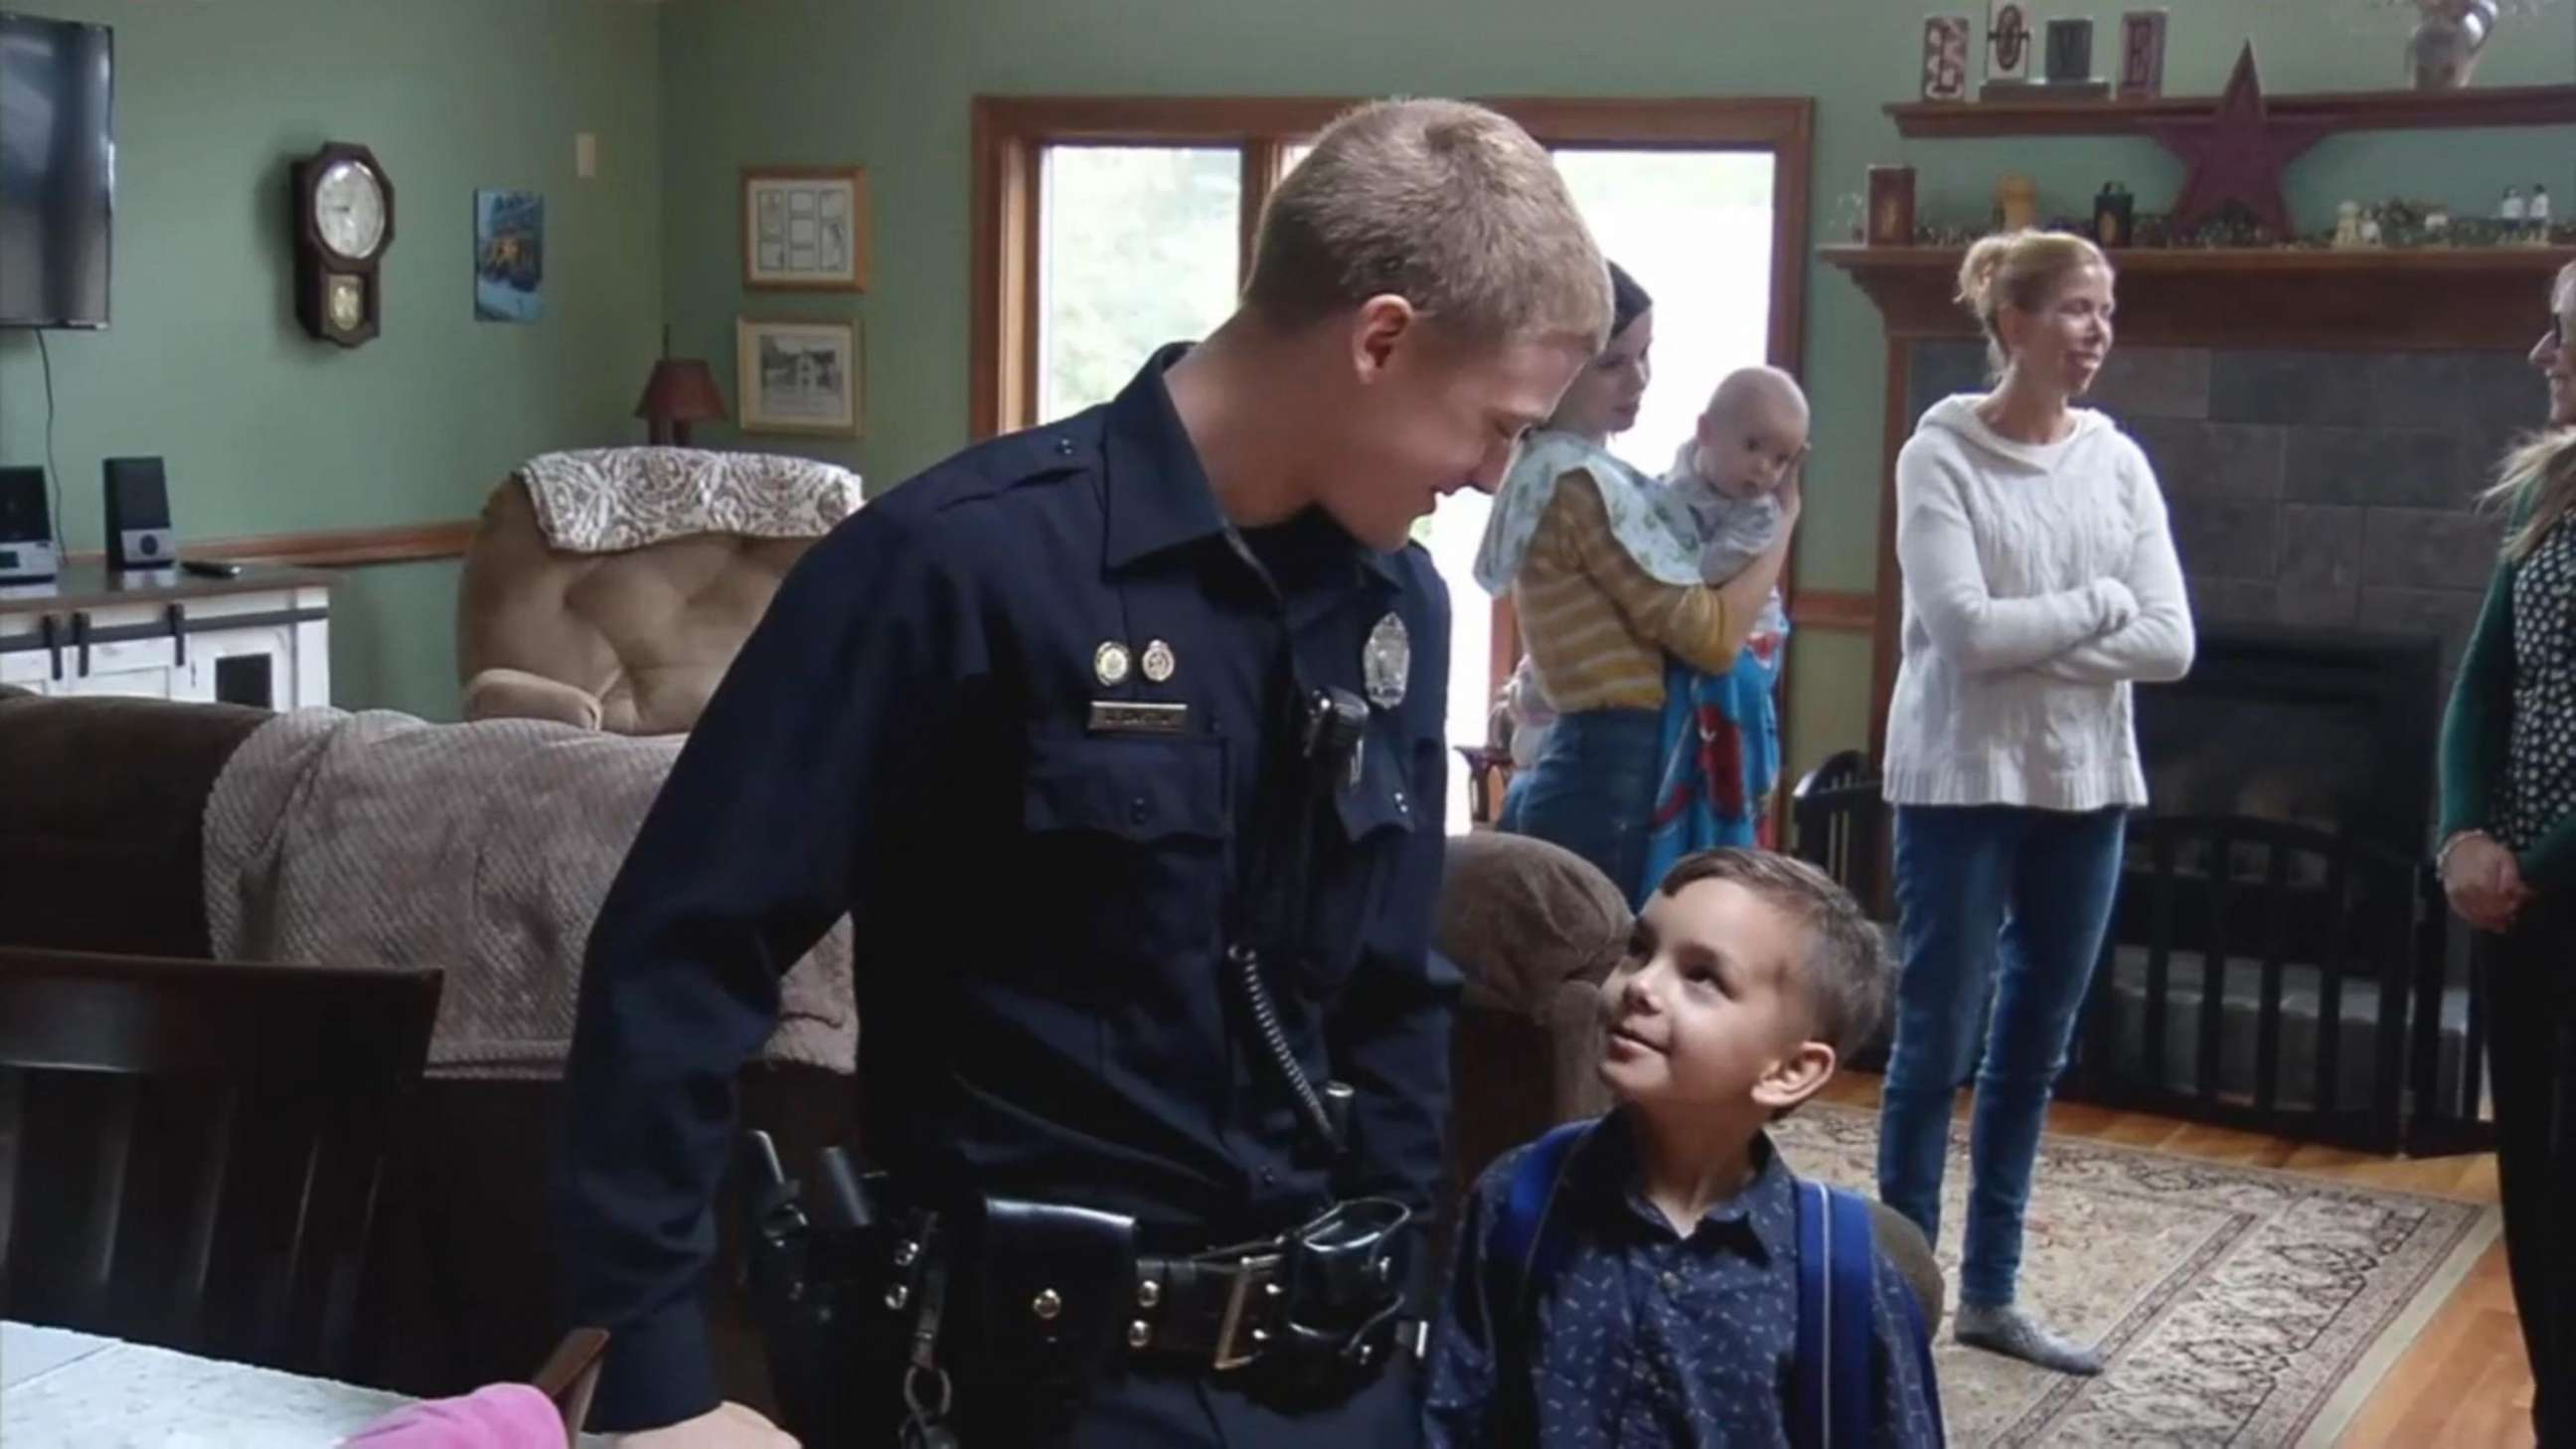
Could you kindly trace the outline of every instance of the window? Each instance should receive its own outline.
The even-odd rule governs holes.
[[[1114,397],[1150,351],[1168,342],[1199,338],[1225,318],[1235,303],[1242,163],[1234,150],[1206,147],[1048,146],[1041,165],[1039,312],[1039,385],[1035,422],[1052,421]]]
[[[1262,203],[1317,131],[1349,103],[1326,99],[980,98],[975,104],[971,423],[978,437],[1056,419],[1112,396],[1156,345],[1201,336],[1232,309]],[[1804,100],[1542,100],[1491,102],[1550,146],[1605,250],[1657,297],[1656,384],[1622,455],[1652,472],[1666,465],[1723,372],[1762,359],[1796,370],[1802,322],[1812,103]],[[1453,623],[1449,739],[1459,746],[1483,741],[1489,704],[1519,652],[1508,605],[1480,608],[1470,569],[1490,505],[1482,496],[1459,494],[1416,530],[1452,589]],[[1465,766],[1453,756],[1447,813],[1454,831],[1470,823]]]
[[[1739,367],[1763,363],[1770,354],[1768,295],[1743,279],[1770,276],[1774,217],[1772,168],[1768,156],[1744,153],[1559,149],[1557,163],[1604,252],[1637,279],[1655,300],[1653,375],[1637,425],[1615,445],[1627,460],[1656,473],[1673,459],[1720,377]]]

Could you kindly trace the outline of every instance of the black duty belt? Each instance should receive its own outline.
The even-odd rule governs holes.
[[[1039,1376],[1089,1376],[1122,1358],[1225,1374],[1270,1361],[1343,1371],[1375,1371],[1394,1351],[1404,1310],[1411,1214],[1389,1199],[1346,1201],[1279,1237],[1176,1257],[1138,1254],[1132,1219],[1084,1209],[987,1198],[972,1227],[927,1216],[894,1246],[886,1307],[915,1312],[934,1272],[943,1274],[943,1351],[952,1346],[970,1360],[993,1359]]]
[[[1251,1396],[1292,1408],[1338,1401],[1386,1368],[1419,1325],[1406,1315],[1420,1236],[1405,1206],[1379,1198],[1349,1200],[1274,1238],[1178,1255],[1143,1253],[1137,1221],[1111,1212],[986,1196],[926,1206],[835,1147],[822,1153],[811,1211],[764,1133],[747,1134],[747,1284],[768,1345],[782,1410],[804,1443],[839,1444],[881,1409],[852,1365],[901,1359],[905,1444],[953,1445],[946,1421],[957,1393],[1057,1396],[1134,1365],[1227,1376]]]

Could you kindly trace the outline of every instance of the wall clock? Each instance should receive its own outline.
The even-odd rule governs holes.
[[[379,334],[382,303],[381,261],[394,235],[394,188],[370,150],[363,146],[334,141],[294,165],[290,187],[293,215],[291,230],[295,251],[295,294],[298,319],[312,336],[352,348]]]

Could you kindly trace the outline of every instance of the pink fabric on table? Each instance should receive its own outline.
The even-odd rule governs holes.
[[[343,1443],[371,1449],[565,1449],[567,1441],[559,1409],[540,1390],[526,1384],[495,1384],[462,1397],[431,1400],[409,1405],[373,1422]]]

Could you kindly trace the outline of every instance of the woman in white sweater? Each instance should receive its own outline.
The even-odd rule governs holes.
[[[1935,1238],[1954,1089],[1975,1070],[1971,1165],[1956,1337],[2066,1372],[2098,1372],[2099,1351],[2043,1329],[2014,1302],[2024,1216],[2044,1113],[2097,957],[2119,874],[2126,813],[2147,798],[2131,720],[2131,683],[2180,678],[2193,658],[2193,627],[2157,481],[2143,452],[2101,413],[2069,406],[2090,387],[2113,343],[2113,273],[2100,251],[2080,237],[2028,232],[1980,240],[1961,269],[1961,296],[1985,329],[2001,379],[1991,394],[1951,396],[1929,409],[1897,461],[1897,549],[1903,575],[1903,654],[1888,721],[1885,795],[1896,806],[1895,865],[1904,964],[1881,1122],[1880,1196]],[[1974,1056],[1991,986],[1983,1061]]]

